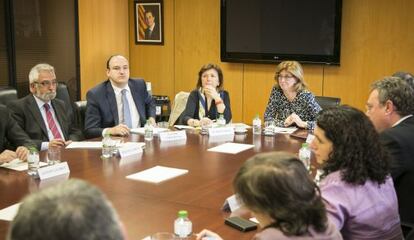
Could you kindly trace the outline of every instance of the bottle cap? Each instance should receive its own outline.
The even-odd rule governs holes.
[[[188,212],[185,210],[180,210],[178,213],[178,217],[179,217],[183,218],[188,217]]]

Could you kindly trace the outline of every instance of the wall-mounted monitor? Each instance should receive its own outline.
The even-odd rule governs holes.
[[[285,60],[295,60],[305,63],[334,64],[340,65],[341,20],[342,0],[221,0],[221,60],[225,62],[248,62],[273,63]]]

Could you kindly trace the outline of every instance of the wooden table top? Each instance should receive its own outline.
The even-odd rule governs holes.
[[[253,136],[250,129],[247,134],[235,135],[232,142],[239,143],[254,144],[254,147],[238,154],[229,154],[206,151],[210,148],[228,142],[228,139],[214,138],[199,134],[193,130],[187,130],[187,142],[161,142],[157,136],[153,141],[147,143],[143,153],[136,157],[128,160],[116,158],[100,159],[101,150],[69,149],[62,151],[62,160],[67,161],[70,168],[70,178],[77,178],[86,180],[99,187],[112,202],[127,230],[129,239],[141,239],[153,233],[162,231],[173,232],[173,223],[178,211],[183,209],[189,211],[189,217],[193,224],[193,232],[198,232],[206,227],[218,233],[225,239],[250,239],[256,231],[245,233],[240,232],[225,225],[224,220],[229,214],[220,210],[225,199],[233,194],[232,181],[239,168],[246,159],[260,152],[279,151],[285,151],[297,153],[304,139],[297,138],[282,134],[274,136]],[[63,180],[58,178],[45,181],[34,180],[25,173],[0,168],[0,210],[20,201],[26,195]],[[126,179],[126,176],[158,165],[189,170],[188,174],[157,184],[148,183]],[[5,221],[0,221],[0,239],[5,238],[9,224]],[[144,141],[142,135],[133,134],[125,141]],[[41,159],[45,158],[41,153]]]

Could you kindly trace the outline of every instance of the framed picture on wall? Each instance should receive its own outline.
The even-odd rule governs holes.
[[[154,44],[163,45],[164,41],[163,36],[163,0],[134,0],[135,10],[135,34],[136,44]]]

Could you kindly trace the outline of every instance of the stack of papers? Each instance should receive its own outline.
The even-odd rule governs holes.
[[[154,127],[153,129],[153,133],[154,135],[158,135],[161,132],[169,131],[169,129],[167,128],[162,128]],[[142,128],[136,128],[130,129],[131,134],[132,133],[141,134],[145,134],[145,128],[141,127]]]
[[[151,183],[155,183],[157,184],[162,182],[188,173],[188,170],[168,167],[159,166],[155,166],[155,167],[145,170],[131,175],[126,176],[127,179],[142,181]]]
[[[225,143],[218,146],[208,149],[208,151],[218,152],[225,153],[236,154],[243,151],[247,150],[254,147],[254,145],[249,144],[231,143]]]
[[[1,167],[13,170],[20,171],[27,171],[28,169],[28,163],[19,159],[15,159],[11,161],[10,162],[1,164],[0,167]],[[39,167],[41,167],[47,165],[47,163],[43,162],[39,162]]]

